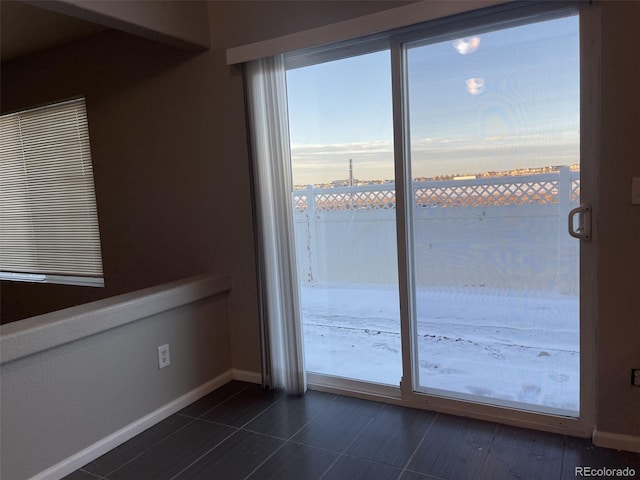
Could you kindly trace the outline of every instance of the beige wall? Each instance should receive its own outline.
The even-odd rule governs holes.
[[[208,270],[231,274],[234,287],[229,297],[232,367],[259,372],[260,358],[244,107],[241,71],[224,65],[226,48],[364,14],[398,4],[391,2],[216,2],[209,3],[212,50],[199,54],[189,54],[113,31],[54,51],[2,65],[2,108],[7,110],[85,93],[87,99],[104,258],[106,288],[98,293],[79,288],[3,283],[2,308],[13,315],[83,302],[95,296],[113,295]],[[630,387],[630,368],[640,368],[640,207],[630,207],[630,178],[640,176],[640,152],[638,131],[640,103],[637,52],[640,3],[602,1],[602,152],[599,173],[600,200],[595,211],[599,258],[597,348],[597,421],[599,430],[640,436],[640,390]]]
[[[207,4],[206,0],[172,1],[104,0],[51,0],[46,2],[38,2],[40,7],[66,15],[78,18],[161,42],[191,51],[202,51],[210,46],[210,35],[208,27]]]
[[[640,2],[615,2],[602,2],[602,70],[601,87],[602,115],[601,158],[599,172],[600,201],[596,229],[599,243],[598,256],[599,277],[597,293],[599,321],[597,327],[598,361],[597,430],[640,436],[640,388],[630,387],[631,367],[640,368],[640,206],[631,206],[631,177],[640,177],[640,136],[638,132],[640,124],[640,58],[636,47],[640,42]]]

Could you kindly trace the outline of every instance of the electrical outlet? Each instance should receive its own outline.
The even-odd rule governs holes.
[[[633,386],[638,387],[640,387],[640,369],[632,369],[632,377],[631,381]]]
[[[161,369],[166,367],[170,365],[170,357],[169,346],[170,345],[167,344],[160,346],[158,348],[158,360],[159,368]]]

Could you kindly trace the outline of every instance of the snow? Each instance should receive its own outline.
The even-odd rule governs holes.
[[[521,402],[535,406],[577,411],[579,406],[579,297],[546,292],[497,290],[478,288],[434,288],[420,287],[416,294],[417,332],[416,336],[419,389],[439,389],[466,395],[475,395],[492,399]],[[397,386],[402,374],[398,287],[382,285],[342,284],[306,285],[301,287],[301,298],[307,371],[377,383]]]

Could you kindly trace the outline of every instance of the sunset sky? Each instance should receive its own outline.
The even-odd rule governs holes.
[[[410,116],[411,158],[412,177],[476,173],[552,165],[579,163],[579,61],[578,16],[572,16],[428,45],[408,44],[408,100]],[[362,180],[393,179],[393,147],[390,52],[383,51],[287,71],[287,81],[294,184],[312,184],[347,178],[349,159],[353,159],[355,177]]]

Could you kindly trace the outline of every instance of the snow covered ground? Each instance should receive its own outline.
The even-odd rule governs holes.
[[[419,377],[418,384],[422,387],[577,411],[579,399],[579,332],[578,297],[543,292],[493,291],[481,288],[421,288],[416,297]],[[373,285],[349,284],[315,285],[301,287],[307,371],[397,386],[401,376],[401,346],[397,287]]]

